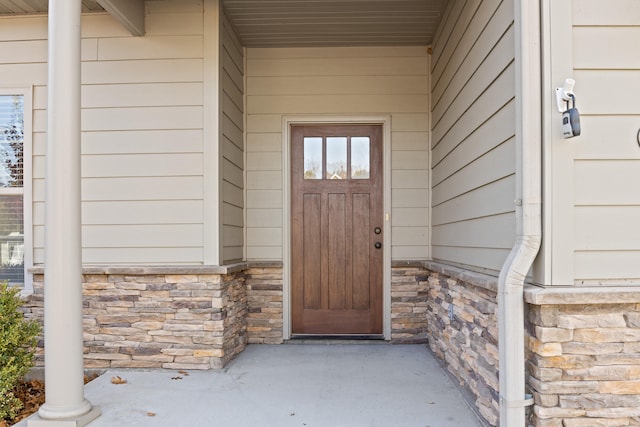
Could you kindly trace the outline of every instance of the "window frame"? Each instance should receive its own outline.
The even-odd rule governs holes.
[[[2,86],[0,89],[0,96],[10,96],[14,95],[23,96],[23,126],[24,130],[23,141],[23,182],[22,193],[23,197],[24,245],[24,282],[22,290],[22,295],[28,295],[33,293],[33,278],[29,272],[33,266],[33,174],[32,170],[33,164],[33,86],[7,87]],[[17,188],[2,188],[0,191],[4,194],[20,194]]]

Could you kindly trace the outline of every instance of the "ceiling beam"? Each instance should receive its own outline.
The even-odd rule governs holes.
[[[101,6],[128,30],[133,36],[144,36],[145,32],[145,4],[144,0],[97,0],[97,3]]]

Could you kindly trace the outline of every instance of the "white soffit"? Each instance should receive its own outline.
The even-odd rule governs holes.
[[[425,45],[430,44],[447,0],[224,0],[224,7],[227,17],[233,22],[244,45],[250,47],[342,46],[383,45]]]

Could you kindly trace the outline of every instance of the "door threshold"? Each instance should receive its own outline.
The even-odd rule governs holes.
[[[368,344],[384,344],[388,343],[381,334],[368,334],[364,335],[360,334],[354,335],[343,334],[337,335],[298,334],[293,334],[290,339],[286,341],[289,344]]]

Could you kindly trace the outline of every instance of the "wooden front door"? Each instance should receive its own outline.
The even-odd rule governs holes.
[[[292,334],[347,335],[382,335],[383,194],[382,159],[382,125],[312,125],[292,127],[291,179],[292,227]]]

